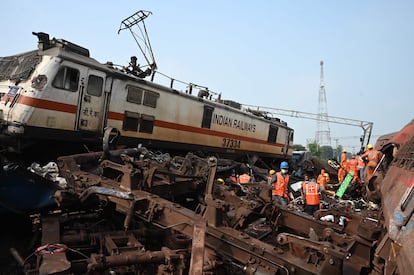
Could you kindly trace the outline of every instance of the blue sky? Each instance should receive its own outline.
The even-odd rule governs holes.
[[[135,55],[143,62],[137,46],[128,30],[117,34],[121,21],[139,10],[151,11],[152,15],[145,20],[159,71],[182,81],[195,83],[221,93],[223,98],[246,104],[314,113],[318,113],[318,98],[320,79],[320,61],[324,60],[324,73],[328,115],[374,122],[372,142],[379,135],[399,130],[414,118],[412,110],[414,99],[414,1],[353,0],[343,1],[314,0],[302,1],[260,0],[196,1],[185,0],[109,1],[34,1],[2,1],[0,57],[34,49],[38,39],[32,35],[32,31],[49,33],[51,37],[62,38],[86,47],[94,58],[101,62],[111,61],[116,64],[128,64],[130,56]],[[350,151],[358,150],[361,128],[330,123],[329,127],[333,146],[340,143]],[[295,129],[295,143],[304,145],[315,138],[318,123],[313,120],[279,116]]]

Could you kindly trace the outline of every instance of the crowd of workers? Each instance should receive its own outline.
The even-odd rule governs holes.
[[[343,150],[341,156],[341,160],[338,166],[338,183],[341,184],[345,179],[348,173],[353,171],[353,175],[350,184],[355,187],[362,187],[364,183],[369,181],[373,175],[382,157],[382,153],[374,149],[372,144],[368,144],[367,149],[359,154],[352,154],[349,160],[347,151]],[[331,196],[335,196],[334,190],[328,190],[327,185],[331,180],[329,174],[322,168],[316,178],[311,175],[305,175],[300,190],[301,197],[304,205],[304,211],[311,215],[322,207],[321,200],[325,200],[327,195]],[[285,206],[295,200],[294,193],[290,179],[288,162],[284,161],[280,163],[280,171],[276,172],[274,169],[269,170],[268,183],[272,188],[272,200],[279,205]],[[242,174],[237,176],[233,173],[229,178],[230,181],[242,185],[252,182],[252,178],[247,170],[244,170]]]
[[[338,182],[341,183],[343,182],[347,174],[351,171],[353,171],[353,175],[352,184],[362,184],[369,181],[372,177],[376,168],[378,165],[383,155],[379,150],[374,149],[372,144],[368,144],[367,149],[363,152],[356,155],[354,153],[349,160],[347,157],[347,151],[345,150],[342,151],[340,166],[338,170]]]

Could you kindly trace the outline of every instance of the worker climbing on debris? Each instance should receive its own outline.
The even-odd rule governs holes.
[[[341,183],[342,183],[345,178],[347,174],[346,167],[345,167],[342,165],[340,165],[340,169],[339,167],[337,175],[338,179],[338,182]]]
[[[359,170],[358,165],[358,160],[357,160],[355,155],[352,155],[351,159],[348,162],[349,171],[353,171],[354,173],[352,181],[352,184],[360,184]]]
[[[281,162],[280,167],[281,171],[276,173],[276,180],[273,184],[272,195],[272,199],[277,203],[281,205],[286,206],[288,203],[289,197],[292,201],[294,199],[292,191],[290,190],[289,183],[289,178],[288,171],[289,167],[288,162],[285,161]]]
[[[365,182],[365,163],[362,157],[361,156],[362,153],[360,151],[357,156],[358,165],[357,165],[359,173],[359,177],[361,181],[361,183]]]
[[[375,149],[374,149],[372,144],[368,144],[367,147],[367,151],[361,155],[361,158],[365,160],[367,162],[365,170],[365,180],[368,181],[370,180],[376,167],[381,159],[383,154],[379,151]]]

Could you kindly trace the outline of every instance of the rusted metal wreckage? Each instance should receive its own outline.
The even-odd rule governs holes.
[[[203,158],[190,153],[183,157],[151,152],[144,147],[116,150],[109,150],[107,146],[103,152],[72,155],[58,158],[59,173],[67,182],[67,186],[57,191],[55,197],[58,208],[32,217],[42,235],[35,251],[24,259],[15,248],[10,250],[26,274],[255,274],[410,274],[413,269],[412,223],[413,204],[414,122],[410,122],[400,133],[378,139],[377,148],[382,150],[385,156],[378,167],[374,179],[367,185],[367,195],[371,200],[382,204],[382,208],[369,207],[372,202],[357,205],[357,201],[328,198],[326,208],[315,212],[314,216],[310,216],[301,211],[301,205],[294,203],[284,207],[272,202],[270,188],[265,182],[266,170],[251,166],[256,182],[244,186],[224,179],[235,169],[239,169],[243,164],[229,159]]]
[[[26,274],[252,274],[363,274],[371,271],[376,245],[383,232],[379,212],[366,209],[358,212],[343,201],[332,200],[328,209],[317,211],[312,218],[300,210],[300,205],[279,206],[271,201],[270,187],[265,183],[266,171],[253,166],[256,181],[244,187],[225,180],[224,184],[217,181],[218,177],[226,178],[232,170],[240,168],[240,163],[228,159],[202,158],[190,153],[183,157],[174,157],[154,153],[142,147],[58,157],[58,164],[61,176],[67,180],[67,186],[57,191],[55,197],[59,208],[34,217],[42,236],[38,248],[24,260],[15,249],[11,251]],[[320,216],[333,215],[333,221],[321,221]],[[347,223],[341,223],[341,217],[346,217]]]

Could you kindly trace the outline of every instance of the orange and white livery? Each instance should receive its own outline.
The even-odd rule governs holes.
[[[135,76],[108,63],[102,64],[89,56],[89,50],[62,39],[49,39],[47,34],[37,33],[39,40],[38,50],[7,57],[0,57],[0,143],[10,148],[20,149],[36,140],[62,140],[82,142],[101,139],[105,127],[109,126],[119,129],[121,133],[121,141],[129,146],[141,144],[150,148],[162,148],[187,151],[196,150],[225,153],[233,155],[249,154],[275,158],[288,158],[292,157],[293,131],[285,122],[275,119],[267,119],[228,105],[221,98],[213,100],[202,95],[195,95],[158,84]]]

